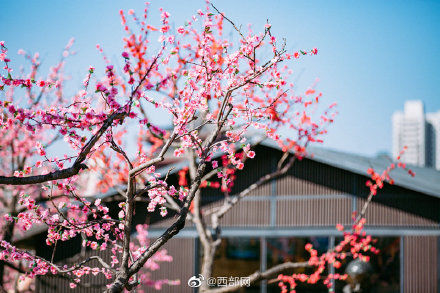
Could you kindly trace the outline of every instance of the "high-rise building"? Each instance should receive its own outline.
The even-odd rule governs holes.
[[[438,170],[440,170],[440,111],[434,113],[426,113],[428,135],[428,139],[431,159],[434,167]]]
[[[404,107],[404,111],[396,111],[393,115],[392,119],[393,137],[393,156],[396,157],[405,145],[407,149],[401,160],[406,163],[418,166],[440,169],[440,111],[436,113],[425,113],[423,101],[415,100],[405,102]]]

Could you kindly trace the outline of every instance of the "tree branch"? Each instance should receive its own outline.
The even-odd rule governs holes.
[[[47,174],[24,177],[18,177],[14,176],[8,177],[4,176],[0,176],[0,184],[11,185],[21,185],[36,184],[56,180],[69,178],[73,176],[78,174],[82,169],[87,169],[87,166],[83,162],[93,147],[96,143],[101,137],[104,133],[112,124],[114,120],[118,119],[122,119],[128,114],[124,112],[115,112],[106,119],[101,127],[96,134],[91,137],[87,143],[82,149],[74,163],[72,167],[60,170],[55,171]]]
[[[244,282],[242,281],[236,282],[231,285],[226,287],[206,290],[202,291],[203,292],[215,293],[232,292],[239,289],[244,287],[248,284],[252,284],[262,280],[268,279],[273,276],[282,272],[288,269],[301,268],[308,267],[310,266],[308,262],[298,262],[294,263],[290,262],[286,262],[275,266],[263,272],[257,271],[245,278],[248,278],[249,282]]]

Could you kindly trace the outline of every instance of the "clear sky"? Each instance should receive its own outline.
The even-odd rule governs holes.
[[[304,89],[319,79],[318,87],[328,103],[337,102],[339,114],[326,139],[325,146],[336,149],[370,155],[383,151],[391,152],[391,115],[395,110],[403,109],[404,100],[417,99],[424,101],[427,112],[440,111],[440,1],[419,0],[409,1],[342,1],[330,0],[261,1],[215,0],[214,4],[238,24],[245,26],[249,23],[262,27],[268,18],[276,35],[287,39],[287,48],[291,50],[319,48],[318,56],[304,58],[293,66],[293,70],[297,73],[299,89]],[[140,12],[143,8],[143,1],[111,1],[107,0],[83,1],[45,1],[3,0],[0,12],[0,39],[6,42],[13,56],[21,48],[30,52],[40,52],[45,68],[58,60],[64,46],[71,37],[76,37],[74,48],[78,54],[68,59],[66,70],[72,77],[71,86],[79,85],[85,75],[89,65],[94,65],[102,73],[102,60],[94,46],[101,44],[109,57],[120,62],[121,40],[124,34],[120,25],[119,10],[132,8]],[[178,26],[206,4],[202,1],[152,1],[151,16],[156,22],[159,18],[158,8],[163,7],[170,12],[173,23]]]

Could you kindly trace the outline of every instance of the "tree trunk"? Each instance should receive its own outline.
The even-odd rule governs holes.
[[[15,222],[13,221],[11,222],[7,222],[6,225],[3,230],[4,234],[3,235],[2,240],[7,242],[10,243],[13,237],[14,230],[15,226]],[[16,208],[15,207],[18,199],[18,195],[15,195],[11,200],[10,206],[9,208],[10,214],[13,218],[17,216]],[[3,287],[4,285],[5,261],[0,261],[0,287]]]

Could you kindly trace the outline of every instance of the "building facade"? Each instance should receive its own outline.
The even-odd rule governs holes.
[[[439,111],[435,113],[427,113],[426,115],[428,132],[429,134],[428,141],[430,145],[431,153],[433,154],[432,161],[434,165],[437,170],[440,170],[440,111]]]
[[[305,243],[312,243],[319,252],[323,252],[337,244],[343,233],[336,230],[335,225],[339,223],[350,229],[353,214],[362,208],[369,191],[365,184],[368,179],[367,169],[371,167],[379,171],[385,169],[389,162],[350,154],[320,149],[310,149],[312,155],[296,162],[286,175],[261,186],[246,197],[221,219],[221,242],[215,261],[213,275],[218,279],[241,277],[286,261],[304,261],[309,257],[304,249]],[[363,292],[440,292],[440,173],[432,169],[415,167],[416,178],[411,178],[404,170],[396,170],[391,175],[395,181],[394,185],[386,184],[367,209],[367,233],[377,239],[376,246],[381,250],[380,254],[371,258],[371,269],[368,286]],[[156,279],[179,279],[181,284],[177,286],[164,286],[162,292],[197,292],[197,288],[188,287],[188,280],[200,273],[201,249],[196,228],[189,220],[184,229],[164,246],[174,259],[172,263],[164,263],[151,275]],[[276,146],[263,143],[255,148],[258,157],[248,161],[244,169],[239,172],[231,194],[236,194],[264,175],[274,170],[282,153]],[[136,223],[149,223],[149,236],[153,239],[159,236],[176,220],[170,211],[168,218],[146,212],[147,204],[139,203],[136,209]],[[38,278],[37,287],[38,292],[102,292],[93,288],[68,289],[68,281],[55,277],[46,276]],[[221,204],[222,194],[216,190],[207,188],[202,190],[203,213],[208,213],[212,208]],[[261,282],[238,292],[280,292],[277,283],[269,280]],[[44,244],[44,232],[33,237],[37,253],[47,257],[51,255],[51,248]],[[78,249],[78,244],[70,244],[65,248],[58,247],[54,256],[61,260],[71,256],[74,249]],[[330,292],[325,286],[315,286],[299,285],[297,292]],[[327,267],[327,273],[343,273],[350,262],[348,258],[341,268]],[[333,292],[342,292],[346,283],[337,281],[333,286]],[[171,184],[177,183],[177,174],[173,173],[169,178]],[[96,284],[105,283],[105,280],[95,280],[90,275],[90,282]],[[300,273],[308,271],[300,270],[295,272]]]
[[[412,101],[406,101],[404,105],[404,111],[396,111],[392,117],[392,149],[393,157],[398,156],[403,147],[407,146],[408,148],[402,158],[403,162],[416,166],[426,167],[440,169],[440,111],[436,113],[425,113],[423,101],[414,100]]]
[[[372,159],[351,154],[313,148],[311,156],[298,162],[286,175],[261,187],[248,196],[221,219],[223,241],[217,255],[213,274],[215,278],[245,276],[259,270],[264,270],[285,261],[303,261],[309,258],[303,247],[307,243],[312,243],[320,253],[336,245],[343,235],[334,228],[338,222],[350,228],[353,212],[361,211],[368,193],[365,183],[368,178],[365,170],[371,167],[382,171],[389,162],[379,159]],[[409,177],[405,171],[399,170],[391,174],[397,184],[384,186],[367,210],[367,233],[377,239],[376,246],[382,251],[379,255],[372,258],[372,269],[369,286],[361,292],[440,292],[440,172],[427,168],[414,168],[416,178]],[[189,220],[184,230],[166,245],[170,254],[178,257],[178,267],[174,263],[166,264],[153,274],[159,279],[171,273],[182,281],[179,288],[164,288],[164,292],[197,292],[187,286],[188,278],[200,274],[201,249],[195,227]],[[239,192],[260,176],[268,172],[274,167],[281,153],[276,147],[266,145],[256,149],[258,160],[251,161],[237,177],[235,192]],[[346,283],[337,281],[331,291],[324,286],[299,285],[296,292],[342,292]],[[238,292],[281,292],[275,281],[264,282]],[[150,226],[150,237],[157,237],[174,221],[170,219],[157,222]],[[212,198],[219,195],[205,191],[205,204],[203,211],[207,213],[219,203]],[[349,261],[337,269],[329,267],[328,272],[344,273]],[[184,247],[192,252],[184,255],[180,253]],[[180,265],[192,270],[181,270]],[[296,273],[308,272],[299,269]]]

